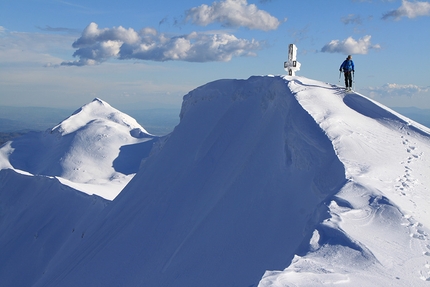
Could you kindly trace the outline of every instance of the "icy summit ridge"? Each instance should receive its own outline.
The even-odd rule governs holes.
[[[430,196],[428,192],[429,181],[424,174],[430,173],[428,157],[423,155],[430,154],[430,130],[425,127],[358,93],[345,93],[341,87],[302,77],[252,77],[246,80],[219,80],[200,87],[185,96],[180,118],[186,119],[188,113],[196,113],[195,109],[215,106],[224,98],[224,105],[232,107],[240,102],[245,105],[253,97],[258,97],[262,114],[274,112],[276,106],[282,107],[281,112],[292,109],[291,105],[295,100],[312,118],[331,143],[331,147],[345,168],[344,174],[345,184],[332,196],[326,197],[322,202],[327,208],[328,218],[314,218],[316,224],[308,244],[304,238],[302,248],[307,245],[309,249],[298,249],[290,267],[282,272],[268,272],[260,283],[260,287],[288,286],[293,283],[299,286],[318,286],[324,282],[357,286],[385,286],[395,280],[401,286],[406,286],[413,282],[414,286],[420,286],[430,279],[430,266],[426,257],[430,252],[430,222],[426,210],[430,210]],[[297,144],[295,135],[290,134],[285,137],[285,152],[287,166],[291,165],[301,170],[308,170],[318,156],[312,156],[309,149]],[[301,131],[301,139],[312,146],[318,146],[322,143],[316,132],[310,134]],[[291,117],[284,129],[290,130],[301,126],[297,131],[304,130],[313,124],[308,123],[306,128],[299,123],[303,120],[296,116]],[[325,190],[317,177],[312,179],[318,192]],[[386,250],[393,250],[398,256],[393,257]],[[214,108],[225,115],[230,112]],[[395,250],[399,246],[403,246],[402,250]],[[264,114],[259,119],[264,122]],[[238,113],[238,118],[245,115]]]
[[[264,94],[264,97],[261,98],[261,107],[266,109],[270,102],[274,102],[274,97],[276,96],[285,97],[289,92],[287,82],[283,76],[266,75],[268,76],[252,76],[247,79],[222,79],[213,81],[201,86],[200,86],[186,94],[183,99],[180,115],[180,119],[191,109],[196,106],[200,102],[205,102],[209,103],[214,102],[222,97],[230,99],[233,102],[245,101],[249,97],[255,97]]]

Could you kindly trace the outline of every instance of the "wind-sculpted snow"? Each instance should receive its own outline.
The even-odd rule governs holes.
[[[285,268],[305,238],[310,238],[315,224],[327,216],[323,203],[340,189],[345,181],[345,170],[335,154],[331,143],[309,114],[302,109],[289,90],[284,78],[254,77],[247,80],[221,80],[200,87],[185,96],[180,122],[159,151],[148,159],[130,183],[107,208],[103,222],[87,231],[89,239],[77,251],[47,273],[40,286],[71,286],[85,283],[91,285],[164,286],[249,286],[257,283],[267,268]],[[98,250],[96,254],[84,250]]]
[[[150,150],[145,141],[133,145],[121,145],[119,153],[125,154],[110,161],[116,172],[127,174],[140,166],[135,176],[114,200],[105,207],[77,218],[73,212],[64,229],[57,226],[63,217],[43,225],[52,208],[48,202],[31,208],[37,228],[30,227],[31,233],[18,234],[5,227],[14,225],[21,230],[29,229],[26,218],[9,220],[10,208],[21,209],[19,202],[12,206],[10,201],[0,202],[0,231],[5,230],[0,250],[7,250],[8,266],[0,259],[0,285],[19,285],[22,281],[31,286],[190,286],[256,286],[263,287],[314,286],[427,286],[430,279],[430,240],[429,236],[430,184],[430,130],[357,93],[347,93],[336,86],[300,77],[281,77],[267,76],[238,80],[219,80],[197,88],[184,96],[179,125],[167,136],[156,141]],[[12,161],[7,161],[19,146],[9,143],[0,149],[0,167],[11,169]],[[58,125],[58,136],[65,138],[84,130],[89,125],[82,121],[83,125]],[[28,263],[27,279],[17,280],[16,271],[29,252],[40,267]],[[45,235],[60,232],[61,236],[49,236],[32,245],[35,228]],[[14,191],[12,178],[0,190],[3,195]],[[69,230],[71,226],[78,226],[80,236],[61,233]],[[76,208],[75,204],[86,206],[89,196],[81,203],[72,203],[69,208]],[[19,236],[21,244],[5,248]],[[143,134],[130,126],[129,133]],[[43,254],[38,253],[42,243],[44,248]],[[77,194],[68,187],[65,192]],[[66,214],[69,207],[61,205]],[[90,137],[81,141],[94,142]]]

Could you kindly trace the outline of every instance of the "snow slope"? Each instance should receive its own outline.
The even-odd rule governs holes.
[[[56,254],[61,253],[73,246],[77,242],[82,241],[87,227],[93,219],[104,209],[109,202],[99,197],[87,195],[62,184],[56,179],[43,176],[25,175],[10,169],[0,170],[0,286],[32,286],[43,274],[52,257]]]
[[[180,122],[158,153],[148,158],[134,178],[105,211],[103,219],[88,230],[85,242],[74,252],[55,259],[53,264],[40,282],[40,286],[112,285],[131,286],[249,286],[258,282],[266,269],[286,267],[305,236],[310,236],[315,220],[319,219],[324,210],[323,201],[338,191],[345,181],[345,172],[328,139],[313,120],[292,96],[284,80],[279,78],[256,77],[248,80],[222,80],[203,86],[185,96]]]
[[[339,158],[345,166],[348,183],[328,202],[330,217],[317,225],[309,244],[309,250],[303,254],[296,255],[291,265],[283,271],[268,271],[258,286],[320,286],[324,285],[349,286],[428,286],[430,279],[430,240],[429,236],[430,216],[430,181],[428,177],[430,173],[430,130],[369,99],[355,93],[345,94],[333,86],[301,78],[296,78],[289,81],[289,86],[300,104],[308,111],[331,140]]]
[[[15,205],[0,198],[0,276],[0,285],[53,286],[289,286],[428,286],[430,266],[429,212],[430,130],[356,93],[345,94],[340,87],[300,77],[281,77],[268,76],[237,80],[219,80],[197,88],[184,97],[180,123],[169,136],[159,140],[134,177],[114,200],[94,209],[94,215],[70,212],[77,205],[62,205],[63,211],[73,213],[66,227],[60,227],[62,218],[50,220],[51,211],[59,203],[36,205],[15,199],[14,177],[26,177],[7,168],[8,181],[1,181],[0,196],[12,197]],[[18,278],[16,273],[27,254],[32,254],[32,260],[42,266],[36,268],[29,262],[24,275]],[[36,224],[30,224],[17,210],[28,210]],[[9,155],[5,150],[11,145],[2,148],[3,166],[7,166]],[[58,183],[55,179],[29,175],[31,179]],[[66,124],[56,131],[60,134],[69,130]],[[31,231],[21,234],[13,233],[14,228]],[[30,187],[23,187],[26,197],[32,194]],[[66,189],[66,194],[77,195],[76,191]],[[82,206],[88,203],[89,197],[85,195]],[[22,244],[9,245],[18,238]],[[1,250],[8,250],[5,258]]]
[[[131,117],[115,109],[105,102],[96,98],[90,103],[77,110],[68,118],[50,130],[43,132],[33,132],[16,139],[2,147],[0,151],[0,169],[11,168],[37,175],[55,176],[64,184],[90,194],[96,194],[105,198],[111,200],[118,194],[137,171],[141,160],[148,156],[156,137],[151,135]]]

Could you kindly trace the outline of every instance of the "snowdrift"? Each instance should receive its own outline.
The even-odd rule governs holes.
[[[79,212],[68,219],[67,228],[60,227],[63,217],[47,222],[52,210],[61,200],[35,205],[14,199],[15,205],[8,201],[0,201],[0,249],[8,255],[0,258],[0,285],[15,285],[24,282],[29,286],[310,286],[330,285],[349,286],[427,286],[430,275],[429,204],[430,130],[355,92],[347,95],[340,87],[300,77],[279,77],[267,76],[238,80],[219,80],[197,88],[184,97],[179,124],[169,136],[157,140],[134,177],[112,202],[102,200],[89,214]],[[0,148],[2,168],[0,175],[9,178],[1,184],[0,195],[15,198],[14,178],[26,176],[6,168],[15,167],[9,159],[16,146],[13,142]],[[85,195],[81,203],[74,199],[69,205],[61,203],[61,208],[66,213],[91,202],[91,197]],[[73,121],[72,128],[65,123],[54,130],[64,136],[68,132],[76,132],[85,128],[75,129],[77,121]],[[25,254],[32,254],[33,259],[25,271],[20,270],[20,262],[27,262]],[[16,211],[21,209],[34,216],[32,225]],[[35,196],[29,187],[22,187],[25,197]],[[23,155],[21,169],[32,173]],[[29,177],[38,180],[60,183],[53,178]],[[65,190],[65,197],[79,194],[70,188]],[[30,231],[19,234],[13,232],[14,228],[26,230],[31,226]],[[82,141],[92,147],[95,138]],[[18,279],[16,269],[26,274]],[[18,238],[19,245],[9,245]],[[121,165],[127,169],[127,159]]]

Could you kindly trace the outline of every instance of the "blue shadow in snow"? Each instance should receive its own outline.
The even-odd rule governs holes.
[[[407,122],[386,110],[367,99],[357,94],[346,94],[343,100],[346,105],[352,109],[365,116],[375,119],[389,119],[397,121],[407,125]]]
[[[401,124],[401,125],[408,126],[408,128],[424,136],[429,136],[429,134],[412,125],[409,125],[409,123],[387,110],[379,106],[368,99],[364,97],[357,94],[351,93],[353,94],[346,94],[343,100],[346,105],[350,108],[365,116],[369,117],[373,119],[380,120],[384,119],[387,120],[395,121]]]
[[[136,144],[129,145],[125,145],[120,148],[120,152],[117,158],[113,162],[113,168],[118,172],[128,175],[137,172],[139,168],[141,162],[144,158],[148,157],[153,145],[154,141],[153,139],[147,141]]]

